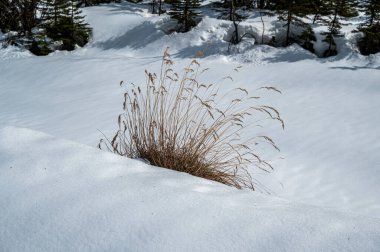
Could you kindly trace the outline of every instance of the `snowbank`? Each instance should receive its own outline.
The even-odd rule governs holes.
[[[189,175],[151,166],[138,161],[124,158],[89,147],[26,129],[9,127],[0,129],[0,251],[7,251],[271,251],[377,251],[380,245],[380,219],[365,217],[294,203],[281,199],[247,191],[242,191]]]

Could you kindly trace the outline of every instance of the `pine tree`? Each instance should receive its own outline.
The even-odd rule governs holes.
[[[249,37],[254,38],[254,35],[250,33],[245,33],[241,35],[239,31],[239,22],[247,18],[248,17],[237,13],[237,6],[238,4],[236,0],[230,0],[229,2],[225,2],[229,4],[229,9],[228,18],[231,22],[232,20],[233,28],[233,29],[231,37],[229,41],[230,42],[228,50],[229,52],[230,50],[231,43],[232,45],[236,45],[240,43],[244,37]]]
[[[311,14],[313,14],[314,15],[313,20],[313,24],[314,24],[319,20],[323,20],[322,17],[328,15],[329,15],[329,2],[331,1],[321,0],[311,0],[310,2]]]
[[[259,9],[264,9],[266,6],[266,1],[264,0],[255,0],[254,3],[254,7],[258,8]]]
[[[81,0],[77,1],[77,7],[81,6],[83,5],[87,7],[88,6],[97,5],[101,3],[108,3],[112,2],[112,0]],[[121,2],[119,1],[113,1],[115,2]]]
[[[330,1],[330,8],[329,10],[331,15],[329,16],[329,20],[326,21],[328,25],[328,32],[322,33],[327,36],[325,37],[324,42],[328,43],[328,48],[324,53],[324,57],[328,57],[333,56],[337,54],[337,47],[335,42],[335,38],[341,36],[342,36],[341,31],[341,24],[339,16],[340,8],[341,10],[342,2],[344,0],[333,0],[335,1]]]
[[[300,37],[296,34],[292,34],[292,25],[299,28],[303,28],[303,31],[308,30],[310,31],[309,27],[306,23],[302,21],[301,17],[305,16],[311,12],[311,3],[307,0],[277,0],[275,1],[270,1],[269,6],[272,9],[276,11],[279,16],[279,20],[285,22],[286,31],[286,35],[284,43],[285,47],[289,45],[293,42],[297,42]]]
[[[235,7],[240,7],[253,8],[254,3],[253,2],[255,1],[251,0],[235,0]]]
[[[364,12],[366,15],[366,20],[364,24],[362,25],[367,26],[371,26],[376,23],[380,22],[380,1],[378,0],[362,0],[359,4],[359,6],[360,10]]]
[[[233,23],[234,30],[233,30],[230,42],[231,43],[235,45],[239,43],[241,39],[240,38],[238,27],[238,23],[237,22],[239,21],[240,17],[236,12],[236,4],[237,4],[235,0],[230,0],[229,18]]]
[[[75,45],[84,46],[88,42],[91,32],[91,30],[88,25],[84,20],[84,15],[83,17],[82,12],[78,7],[79,5],[77,1],[67,0],[43,0],[41,7],[41,26],[44,28],[46,36],[54,41],[61,41],[62,45],[57,49],[64,50],[75,50]],[[46,42],[45,38],[42,42]]]
[[[88,42],[91,29],[89,29],[88,24],[84,22],[84,17],[81,10],[76,6],[78,6],[77,1],[68,0],[61,3],[60,8],[61,8],[59,22],[56,27],[59,38],[57,38],[63,42],[62,50],[71,50],[75,49],[75,45],[84,46]]]
[[[29,36],[33,27],[35,27],[37,23],[36,14],[37,5],[38,1],[36,0],[0,0],[0,28],[2,32],[10,31],[14,31],[20,33],[20,35]]]
[[[199,21],[200,12],[196,9],[200,6],[199,0],[175,0],[174,2],[173,0],[171,11],[170,9],[169,14],[172,18],[177,20],[178,24],[176,31],[179,32],[189,32],[192,27],[196,26]]]
[[[359,27],[359,31],[363,32],[363,37],[359,40],[358,44],[360,52],[364,55],[374,54],[380,52],[380,0],[363,0],[359,6],[361,10],[365,12],[366,16],[365,22]]]
[[[0,28],[1,32],[5,33],[9,31],[16,31],[20,30],[20,22],[19,22],[21,14],[20,9],[17,3],[10,0],[1,0],[0,3]]]
[[[66,15],[67,14],[68,2],[64,0],[40,0],[40,9],[41,15],[40,20],[44,26],[51,26],[56,27],[59,23],[60,19]]]
[[[152,14],[156,14],[160,15],[165,12],[164,11],[162,8],[162,0],[152,0],[151,3],[151,12]],[[157,11],[156,9],[157,7]]]
[[[342,16],[343,17],[353,17],[358,15],[357,9],[358,1],[356,0],[341,0],[340,2],[340,6],[338,6],[338,15]]]
[[[362,31],[364,36],[362,37],[358,43],[359,48],[360,52],[364,55],[374,54],[380,52],[380,23],[376,23],[368,27],[361,28],[360,30]]]
[[[19,2],[21,2],[21,21],[23,32],[28,35],[30,35],[32,28],[34,28],[37,24],[36,12],[38,1],[36,0],[24,0]]]

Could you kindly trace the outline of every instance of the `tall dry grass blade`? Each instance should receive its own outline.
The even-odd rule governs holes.
[[[124,113],[118,117],[118,125],[119,129],[112,139],[101,140],[98,148],[106,148],[120,155],[147,160],[150,164],[188,173],[238,188],[249,188],[253,190],[263,186],[253,178],[250,171],[255,167],[266,172],[274,168],[256,152],[257,143],[261,141],[269,143],[273,147],[278,150],[273,140],[269,136],[257,135],[250,131],[248,139],[242,140],[241,136],[245,132],[253,130],[264,115],[268,115],[270,120],[279,121],[283,127],[284,123],[275,107],[264,105],[252,105],[252,101],[261,98],[257,96],[249,96],[248,90],[243,88],[237,88],[234,96],[229,92],[220,97],[218,87],[212,84],[204,84],[198,81],[198,74],[202,74],[209,69],[200,70],[200,63],[195,59],[190,62],[181,75],[177,74],[172,68],[173,62],[167,49],[164,53],[159,76],[145,70],[146,80],[145,85],[120,85],[127,88],[124,97],[123,107]],[[261,87],[268,90],[280,91],[273,87]],[[254,119],[252,123],[247,123],[247,119]],[[217,104],[227,104],[222,107]],[[231,80],[231,76],[224,77]],[[263,187],[262,191],[268,191]],[[238,66],[236,70],[242,67]]]

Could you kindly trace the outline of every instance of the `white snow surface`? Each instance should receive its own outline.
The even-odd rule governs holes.
[[[297,46],[278,48],[255,44],[255,40],[249,38],[231,53],[227,53],[230,22],[208,16],[195,28],[187,34],[165,34],[171,25],[167,16],[154,16],[142,5],[124,3],[97,6],[84,9],[88,21],[94,29],[92,42],[72,52],[57,52],[45,57],[37,57],[13,47],[0,50],[0,177],[0,251],[188,251],[380,251],[380,211],[380,54],[365,57],[358,54],[353,42],[352,24],[343,27],[346,36],[339,41],[339,53],[336,57],[321,59]],[[235,87],[243,87],[253,95],[264,95],[263,103],[272,105],[279,110],[285,122],[285,131],[277,125],[268,125],[259,132],[254,128],[250,134],[265,134],[272,137],[281,149],[280,153],[263,151],[276,169],[272,174],[252,174],[271,191],[271,195],[236,189],[183,174],[163,169],[94,149],[102,135],[99,130],[109,137],[117,130],[117,116],[122,112],[123,90],[118,83],[145,83],[144,69],[158,73],[162,54],[166,47],[170,47],[176,69],[180,71],[201,50],[204,56],[199,60],[203,68],[211,68],[202,78],[203,82],[219,84],[222,91],[227,92]],[[261,21],[256,15],[241,23],[242,29],[261,35]],[[258,90],[262,86],[274,86],[282,91],[282,95]],[[273,18],[265,17],[267,37],[271,37]],[[233,83],[223,78],[229,75],[233,78]],[[35,131],[41,131],[58,138],[51,137]],[[232,69],[242,66],[237,73]],[[319,40],[316,46],[324,47]]]
[[[247,191],[241,191],[213,182],[186,174],[150,166],[138,161],[124,158],[83,145],[57,138],[27,129],[7,127],[0,130],[0,182],[1,186],[0,195],[0,251],[377,251],[380,244],[380,219],[354,215],[306,205],[293,203],[286,200]]]

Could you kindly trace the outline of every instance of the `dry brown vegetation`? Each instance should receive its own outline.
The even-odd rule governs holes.
[[[249,96],[248,91],[241,88],[233,90],[234,98],[225,103],[227,97],[219,95],[217,87],[211,84],[207,85],[198,82],[197,77],[207,69],[201,70],[200,65],[194,58],[179,76],[172,68],[173,63],[168,52],[166,50],[163,57],[160,76],[146,71],[146,84],[142,86],[136,86],[132,84],[124,95],[124,113],[119,116],[118,121],[119,130],[111,140],[101,140],[99,147],[105,147],[119,155],[146,160],[153,165],[187,173],[200,177],[220,182],[240,189],[244,187],[254,190],[258,187],[249,170],[254,166],[264,171],[268,172],[272,170],[272,166],[258,155],[255,149],[259,142],[267,142],[276,149],[278,149],[272,139],[267,136],[250,134],[251,138],[242,141],[241,134],[248,129],[252,130],[251,124],[245,124],[246,118],[265,115],[266,119],[275,120],[284,126],[283,121],[275,108],[268,106],[251,106],[251,102],[260,98]],[[218,107],[217,103],[223,100],[224,107]],[[269,90],[279,91],[272,87],[263,87]],[[233,94],[229,92],[229,97]]]

